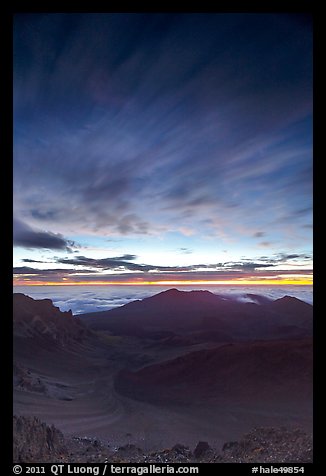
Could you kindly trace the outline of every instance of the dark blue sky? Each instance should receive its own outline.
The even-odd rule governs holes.
[[[296,14],[252,14],[20,14],[15,16],[14,35],[14,216],[15,272],[20,281],[58,281],[103,280],[211,279],[305,277],[311,274],[312,230],[312,33],[310,17]]]

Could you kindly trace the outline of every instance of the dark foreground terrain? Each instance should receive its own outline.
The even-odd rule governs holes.
[[[185,292],[170,290],[147,299],[131,303],[114,310],[75,317],[69,312],[62,312],[47,299],[37,301],[21,294],[14,294],[14,424],[15,434],[14,457],[16,461],[131,461],[187,461],[198,460],[220,462],[264,461],[305,462],[312,460],[312,306],[289,296],[274,301],[255,295],[248,296],[251,302],[239,302],[204,291]],[[25,441],[26,431],[33,436]]]
[[[158,451],[146,452],[137,446],[130,444],[119,447],[112,446],[112,442],[103,441],[95,438],[79,437],[64,438],[63,434],[53,426],[49,427],[36,418],[20,417],[14,417],[13,423],[14,429],[14,439],[13,458],[15,463],[30,462],[57,462],[100,463],[107,462],[124,463],[128,462],[147,463],[196,463],[200,462],[221,463],[267,462],[303,463],[312,462],[312,438],[298,428],[290,431],[285,428],[256,428],[239,441],[226,442],[220,450],[211,448],[207,442],[201,441],[192,449],[181,444],[176,444],[171,448]]]

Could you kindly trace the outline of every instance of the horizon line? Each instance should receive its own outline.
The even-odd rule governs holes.
[[[296,285],[298,286],[313,285],[313,281],[308,279],[296,280],[288,280],[284,279],[280,280],[271,280],[267,279],[265,280],[245,280],[241,281],[237,280],[231,281],[200,281],[202,280],[194,281],[151,281],[137,282],[133,281],[117,282],[113,281],[107,282],[103,281],[77,282],[20,282],[13,282],[13,286],[88,286],[190,286],[194,285],[219,286],[227,285],[246,286],[251,285],[256,286],[260,286],[264,285],[269,286],[283,286]]]

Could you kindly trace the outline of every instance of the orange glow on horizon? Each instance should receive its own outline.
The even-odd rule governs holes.
[[[21,281],[14,281],[13,285],[16,286],[97,286],[101,285],[110,286],[171,286],[214,285],[292,285],[313,285],[313,278],[299,277],[296,279],[291,278],[277,279],[243,279],[239,278],[232,280],[178,280],[170,281],[166,280],[156,281],[127,281],[123,282],[107,281],[95,281],[91,282],[85,281],[75,282],[71,281],[55,282],[45,282],[35,281],[31,282]]]

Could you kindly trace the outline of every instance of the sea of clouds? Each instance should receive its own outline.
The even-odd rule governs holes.
[[[71,309],[74,314],[79,314],[109,310],[123,305],[135,300],[140,300],[170,288],[172,287],[148,286],[17,286],[13,288],[15,293],[23,293],[35,299],[43,299],[48,298],[52,300],[55,306],[59,307],[63,311]],[[262,295],[274,300],[282,297],[286,295],[294,296],[308,303],[313,303],[313,286],[307,286],[241,286],[237,285],[232,287],[224,286],[182,286],[178,289],[188,291],[192,290],[205,289],[222,296],[232,296],[234,299],[251,301],[252,299],[246,295],[249,293]]]

